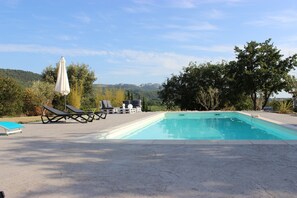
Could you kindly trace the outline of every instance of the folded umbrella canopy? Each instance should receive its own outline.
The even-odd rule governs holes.
[[[68,79],[66,67],[66,62],[64,57],[61,57],[60,61],[59,62],[59,66],[58,71],[57,80],[56,84],[55,89],[56,92],[61,93],[62,97],[63,95],[65,99],[65,110],[66,108],[66,94],[67,96],[70,92],[69,82]]]

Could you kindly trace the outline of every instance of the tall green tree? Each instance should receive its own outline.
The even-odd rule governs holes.
[[[58,64],[56,64],[56,67],[54,67],[51,65],[45,68],[42,73],[41,75],[42,77],[42,81],[49,82],[47,83],[55,84],[57,80],[58,66]]]
[[[4,78],[0,77],[0,116],[11,115],[17,115],[21,113],[23,105],[22,98],[24,90],[21,85],[17,83],[14,79],[8,78]]]
[[[158,92],[158,94],[161,99],[163,104],[166,105],[167,109],[174,109],[175,106],[180,106],[181,95],[180,92],[180,77],[175,75],[172,75],[171,78],[167,78],[166,83],[165,81],[162,85],[162,89]]]
[[[80,95],[77,95],[77,97],[82,97],[76,101],[81,101],[81,105],[83,109],[86,108],[90,108],[91,106],[95,107],[95,99],[94,101],[95,95],[93,85],[96,79],[95,74],[94,72],[90,70],[88,65],[84,64],[70,64],[67,68],[67,72],[69,80],[70,87],[77,88],[77,87],[81,87],[79,90],[81,91]]]
[[[233,82],[231,86],[235,92],[239,93],[243,93],[249,95],[253,103],[253,109],[256,110],[257,108],[257,100],[262,96],[263,102],[260,108],[262,108],[267,104],[269,97],[273,94],[275,94],[284,89],[287,90],[290,88],[291,81],[291,77],[288,73],[296,66],[297,60],[297,55],[290,56],[284,59],[283,56],[277,48],[271,43],[271,39],[269,39],[264,42],[260,43],[253,41],[249,42],[241,49],[237,46],[235,47],[236,61],[230,63],[228,67],[229,71],[228,70],[229,76]]]
[[[225,78],[224,72],[225,70],[225,62],[214,64],[211,63],[199,64],[191,62],[188,67],[185,67],[182,72],[178,75],[172,75],[172,77],[167,79],[167,81],[162,84],[162,89],[159,93],[159,96],[167,107],[168,108],[173,108],[178,105],[182,110],[206,110],[209,108],[213,109],[218,107],[220,99],[217,97],[221,95],[221,91],[226,87],[224,78]],[[215,106],[213,102],[205,100],[214,100],[213,94],[211,97],[206,97],[205,92],[209,92],[209,90],[215,90],[216,99]],[[206,103],[211,105],[205,106]],[[205,98],[202,100],[200,99]]]
[[[84,92],[83,94],[86,95],[92,93],[93,93],[93,84],[96,80],[95,73],[89,69],[89,66],[85,64],[70,64],[67,68],[67,72],[69,80],[70,85],[82,84]]]

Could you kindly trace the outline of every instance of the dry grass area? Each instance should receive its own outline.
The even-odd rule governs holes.
[[[8,121],[20,123],[26,123],[38,121],[42,120],[40,118],[40,116],[24,116],[22,117],[6,117],[0,118],[0,121]]]

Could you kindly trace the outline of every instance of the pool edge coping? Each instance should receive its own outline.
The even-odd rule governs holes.
[[[288,124],[278,121],[263,117],[261,115],[257,114],[252,114],[245,112],[237,111],[233,111],[244,115],[245,115],[262,120],[276,124],[289,129],[297,130],[297,126],[296,126],[289,124]]]

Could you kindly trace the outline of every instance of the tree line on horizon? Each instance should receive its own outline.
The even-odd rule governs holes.
[[[44,69],[41,75],[34,73],[20,70],[0,69],[0,116],[12,116],[24,114],[27,115],[40,115],[42,112],[42,105],[49,105],[62,110],[64,109],[64,98],[59,94],[54,92],[55,83],[57,79],[58,64],[54,67],[50,65]],[[100,108],[99,102],[105,99],[111,101],[114,106],[118,107],[122,106],[123,101],[127,99],[141,99],[143,102],[143,110],[149,110],[147,105],[157,97],[157,90],[152,91],[150,90],[147,91],[141,87],[130,85],[110,85],[99,86],[94,83],[96,79],[94,72],[89,69],[88,65],[84,64],[71,64],[67,66],[67,72],[71,90],[70,94],[66,97],[67,103],[79,108],[86,110],[95,110]],[[151,88],[156,85],[151,86],[148,84],[145,89]],[[133,89],[138,87],[140,89]]]

